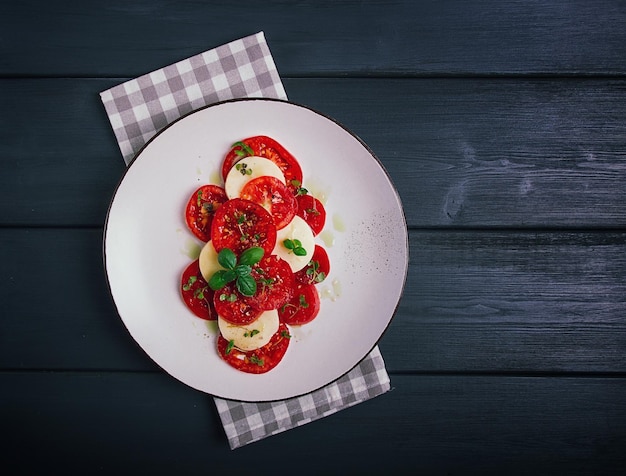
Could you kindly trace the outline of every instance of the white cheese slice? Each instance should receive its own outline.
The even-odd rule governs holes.
[[[218,254],[212,244],[212,241],[208,241],[203,247],[199,255],[199,263],[200,271],[204,279],[208,282],[215,272],[223,268],[218,261]]]
[[[283,173],[277,165],[267,158],[255,156],[251,156],[243,159],[236,163],[227,174],[224,187],[228,198],[230,199],[239,197],[242,189],[248,182],[255,178],[263,176],[271,176],[277,178],[285,185],[286,181]]]
[[[315,246],[314,235],[310,227],[302,217],[296,215],[287,226],[277,231],[277,237],[276,244],[272,253],[285,260],[290,266],[293,272],[297,272],[308,264],[313,254]],[[288,240],[299,240],[302,248],[306,251],[306,255],[300,256],[296,255],[293,250],[286,248],[283,241]]]
[[[264,311],[255,321],[244,326],[240,326],[230,323],[218,316],[218,325],[221,335],[228,341],[232,340],[235,347],[243,351],[249,351],[257,349],[267,344],[278,330],[280,323],[277,310]]]

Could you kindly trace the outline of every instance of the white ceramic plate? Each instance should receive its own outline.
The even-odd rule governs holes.
[[[104,260],[110,290],[120,316],[132,336],[151,358],[168,373],[191,387],[223,398],[247,401],[266,401],[290,398],[318,389],[348,372],[373,349],[391,321],[404,287],[408,262],[408,245],[406,224],[398,194],[380,163],[364,143],[335,121],[306,107],[284,101],[264,99],[247,99],[222,102],[188,114],[163,130],[141,150],[118,185],[109,209],[104,234]],[[319,287],[322,298],[320,314],[312,323],[291,330],[293,337],[282,363],[266,374],[252,375],[235,370],[220,359],[216,350],[217,326],[191,315],[179,295],[180,275],[202,244],[187,229],[184,222],[184,207],[192,192],[202,184],[219,182],[222,158],[234,142],[253,135],[267,135],[277,140],[299,160],[304,174],[303,186],[325,202],[327,217],[325,231],[315,239],[327,249],[331,263],[331,274]]]

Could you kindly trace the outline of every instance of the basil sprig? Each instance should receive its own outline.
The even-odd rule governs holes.
[[[238,259],[234,252],[228,248],[222,249],[217,255],[218,262],[224,269],[216,271],[210,279],[208,283],[211,288],[216,291],[221,289],[231,282],[235,281],[236,288],[242,295],[251,296],[255,294],[257,289],[257,283],[251,275],[252,266],[257,263],[263,258],[264,252],[263,248],[259,247],[252,247],[243,251]]]
[[[298,256],[306,256],[307,252],[302,246],[301,240],[296,239],[285,239],[282,244],[291,252]]]
[[[231,147],[236,148],[234,147],[239,147],[239,149],[235,149],[234,151],[237,156],[242,157],[248,156],[252,156],[254,155],[254,151],[253,150],[250,146],[243,142],[239,141],[240,142],[235,142]]]

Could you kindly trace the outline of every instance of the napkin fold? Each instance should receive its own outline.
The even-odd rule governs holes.
[[[287,96],[263,33],[258,32],[125,82],[100,93],[101,98],[124,160],[127,165],[146,142],[160,130],[176,119],[198,108],[223,100],[248,97],[266,97],[286,100]],[[355,368],[334,382],[307,395],[281,401],[251,403],[213,397],[231,449],[236,448],[321,418],[379,395],[390,390],[390,382],[380,350],[376,347]]]

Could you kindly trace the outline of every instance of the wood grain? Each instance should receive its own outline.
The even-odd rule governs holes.
[[[291,99],[329,115],[352,130],[370,146],[389,173],[403,201],[410,227],[626,227],[626,146],[626,82],[619,80],[558,80],[294,79],[284,82]],[[103,226],[107,207],[125,167],[97,93],[121,82],[117,80],[52,79],[10,80],[0,80],[0,102],[13,114],[0,116],[0,225]]]
[[[458,370],[522,372],[536,370],[543,372],[625,370],[621,363],[626,343],[625,325],[626,305],[626,261],[623,253],[626,235],[619,233],[559,233],[555,232],[525,233],[504,230],[497,232],[414,232],[410,234],[410,271],[405,292],[391,330],[381,343],[381,349],[393,359],[394,368],[421,367],[421,362],[429,371]],[[592,356],[598,357],[605,363],[597,367]]]
[[[233,2],[206,2],[191,0],[183,3],[155,0],[129,3],[123,0],[93,3],[55,0],[46,2],[10,2],[0,7],[0,31],[4,32],[0,48],[0,76],[78,76],[105,77],[136,76],[258,31],[264,31],[281,75],[428,75],[555,74],[612,75],[626,73],[623,60],[626,53],[625,6],[617,0],[530,2],[521,0],[431,1],[358,2],[353,0],[335,0],[286,2],[282,0],[264,1],[261,9],[255,0]]]

